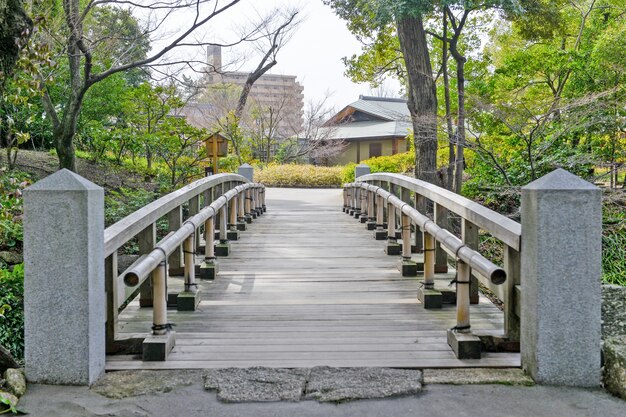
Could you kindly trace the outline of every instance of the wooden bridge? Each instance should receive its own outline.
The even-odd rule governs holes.
[[[593,387],[600,385],[601,288],[601,190],[564,170],[557,170],[522,188],[521,225],[474,202],[428,183],[397,174],[362,174],[341,190],[306,190],[268,189],[252,181],[251,167],[242,166],[239,174],[221,174],[201,179],[159,199],[104,230],[104,189],[67,170],[61,170],[24,190],[24,257],[25,371],[30,382],[81,385],[94,384],[106,369],[140,369],[237,367],[383,366],[388,367],[522,367],[539,383]],[[492,250],[490,260],[481,252],[480,235],[488,235]]]
[[[463,230],[459,240],[448,232],[437,237],[457,241],[456,257],[462,249],[490,264],[469,247],[477,247],[478,229],[467,217],[484,226],[499,219],[492,232],[512,245],[519,244],[519,225],[451,193],[432,187],[417,191],[426,184],[402,176],[388,176],[383,187],[381,179],[349,185],[343,190],[264,189],[237,176],[225,174],[201,181],[169,195],[105,230],[109,300],[108,343],[110,353],[107,357],[106,370],[244,367],[378,366],[412,368],[487,367],[520,367],[520,353],[475,351],[477,344],[496,350],[519,346],[505,334],[505,323],[515,322],[477,291],[476,285],[462,285],[454,267],[454,252],[438,243],[428,228],[443,224],[442,217],[455,210]],[[127,269],[114,268],[119,249],[138,234],[142,256]],[[414,206],[433,211],[437,217],[431,226],[423,225],[403,213],[417,213]],[[167,218],[171,232],[157,245],[155,225],[159,217]],[[450,341],[449,330],[471,316],[471,328],[459,330],[462,341]],[[494,285],[490,279],[475,272],[486,284],[496,289],[506,303],[510,301],[507,287]],[[456,308],[456,287],[465,292],[467,303]],[[190,226],[178,242],[183,242],[183,254],[173,238],[184,225]],[[199,213],[214,203],[213,211],[198,223]],[[156,299],[169,292],[169,307]],[[168,273],[163,262],[164,253],[169,255]],[[491,264],[497,275],[506,271]],[[404,240],[404,252],[394,240]],[[515,268],[507,255],[507,270]],[[469,353],[464,351],[465,339],[469,340]],[[395,203],[387,189],[403,203]],[[221,238],[214,251],[212,240]],[[159,289],[158,279],[168,283]]]

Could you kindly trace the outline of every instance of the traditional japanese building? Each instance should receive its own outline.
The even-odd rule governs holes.
[[[348,105],[323,124],[328,133],[323,140],[330,140],[345,141],[348,145],[335,162],[342,164],[353,162],[357,163],[374,156],[393,155],[408,150],[408,144],[407,137],[412,129],[411,119],[406,99],[360,96],[358,100]]]

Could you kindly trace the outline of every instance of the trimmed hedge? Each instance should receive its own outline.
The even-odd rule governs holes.
[[[374,157],[361,161],[361,164],[369,165],[372,173],[383,172],[391,173],[408,174],[412,176],[415,165],[415,156],[413,152],[410,151],[389,156]],[[343,167],[342,174],[343,183],[353,182],[355,178],[355,168],[357,164],[351,163]]]
[[[284,164],[286,165],[273,164],[269,164],[261,168],[256,166],[255,175],[255,181],[262,183],[270,187],[291,187],[314,188],[325,188],[340,187],[342,184],[342,166],[326,167],[310,165]]]

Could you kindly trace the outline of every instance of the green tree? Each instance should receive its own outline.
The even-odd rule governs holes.
[[[150,16],[163,16],[160,21],[152,21],[145,27],[140,27],[135,18],[123,9],[104,5],[97,1],[82,2],[78,0],[50,0],[55,7],[62,6],[57,13],[59,29],[49,37],[48,42],[59,41],[58,50],[64,52],[68,70],[66,87],[67,93],[57,99],[56,103],[49,91],[44,92],[44,103],[47,114],[53,125],[55,144],[61,167],[75,170],[75,158],[74,143],[79,117],[87,92],[95,85],[113,75],[160,62],[167,57],[168,53],[183,44],[199,29],[238,3],[240,0],[233,0],[222,3],[215,2],[214,7],[200,7],[207,1],[199,0],[187,3],[133,3],[134,8]],[[168,17],[181,8],[187,8],[194,15],[164,46],[145,57],[141,57],[141,52],[149,42],[156,29],[170,21]],[[120,37],[116,26],[119,18],[124,29]],[[99,22],[98,18],[107,19],[116,16],[114,22]],[[111,29],[101,27],[103,23]]]

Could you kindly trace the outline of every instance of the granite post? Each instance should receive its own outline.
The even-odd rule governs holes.
[[[104,277],[104,193],[102,188],[68,170],[63,169],[34,184],[24,191],[24,239],[25,273],[24,285],[25,341],[25,367],[27,379],[34,383],[78,385],[92,385],[105,371],[105,323],[106,319]]]
[[[245,162],[244,164],[239,167],[238,170],[238,174],[249,180],[247,181],[253,182],[254,174],[254,168]]]
[[[521,348],[522,366],[536,382],[544,384],[589,387],[599,386],[601,373],[601,236],[602,230],[601,191],[595,186],[562,169],[558,169],[522,188],[521,313]]]
[[[365,164],[360,164],[355,167],[355,180],[362,176],[367,175],[371,173],[371,170],[369,166]]]

